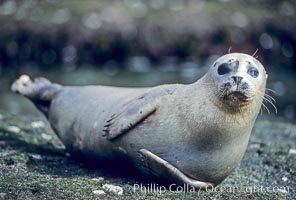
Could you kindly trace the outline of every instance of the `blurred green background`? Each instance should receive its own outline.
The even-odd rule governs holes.
[[[207,70],[215,59],[229,51],[252,54],[258,49],[258,59],[264,64],[269,75],[268,87],[276,92],[269,94],[276,98],[279,111],[277,115],[286,119],[294,121],[296,117],[296,98],[295,89],[296,61],[295,57],[296,45],[296,1],[250,0],[241,1],[235,0],[222,0],[218,1],[208,0],[127,0],[123,1],[111,0],[103,0],[99,1],[91,0],[9,0],[0,2],[0,112],[39,115],[36,109],[26,100],[10,92],[9,87],[13,80],[23,73],[28,74],[33,77],[42,76],[63,84],[74,85],[99,84],[121,86],[150,86],[166,83],[190,83],[201,77]],[[268,106],[272,116],[276,115],[272,107]]]

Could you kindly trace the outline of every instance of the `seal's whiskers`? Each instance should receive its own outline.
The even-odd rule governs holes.
[[[278,112],[276,107],[274,103],[276,103],[276,100],[271,96],[265,93],[260,91],[261,90],[256,90],[257,93],[263,98],[263,102],[262,104],[265,109],[268,107],[263,103],[265,102],[271,104],[275,111],[276,114]],[[270,115],[269,109],[268,112]]]

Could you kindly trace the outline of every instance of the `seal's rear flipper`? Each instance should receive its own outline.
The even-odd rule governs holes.
[[[193,179],[184,174],[184,173],[168,162],[159,157],[151,152],[145,149],[140,149],[139,152],[142,158],[143,163],[144,165],[149,171],[151,173],[158,177],[167,177],[177,181],[181,184],[187,184],[195,188],[202,189],[212,188],[213,184],[212,183],[204,182],[196,180]]]
[[[53,84],[48,80],[44,78],[38,78],[33,81],[31,80],[29,76],[25,75],[23,75],[12,84],[11,89],[12,91],[20,94],[29,98],[35,105],[35,106],[47,116],[48,114],[49,107],[52,99],[55,97],[56,93],[60,90],[61,86],[57,84]]]

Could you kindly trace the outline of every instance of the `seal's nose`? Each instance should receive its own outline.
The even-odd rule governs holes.
[[[231,78],[233,78],[235,83],[238,85],[241,83],[242,79],[242,77],[238,76],[234,76]]]

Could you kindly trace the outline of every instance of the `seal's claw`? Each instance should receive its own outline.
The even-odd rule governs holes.
[[[108,132],[109,132],[109,128],[105,128],[104,130],[103,128],[103,136],[107,136]]]
[[[108,140],[111,140],[115,138],[121,134],[124,133],[124,130],[118,130],[116,126],[117,125],[111,124],[110,123],[110,127],[109,125],[107,129],[105,129],[105,131],[106,135],[105,135]]]
[[[108,124],[104,125],[104,129],[109,129],[112,124],[110,123],[106,123]]]
[[[114,118],[114,115],[112,118],[112,115],[110,119],[106,121],[107,123],[111,124],[110,121],[111,123]]]

